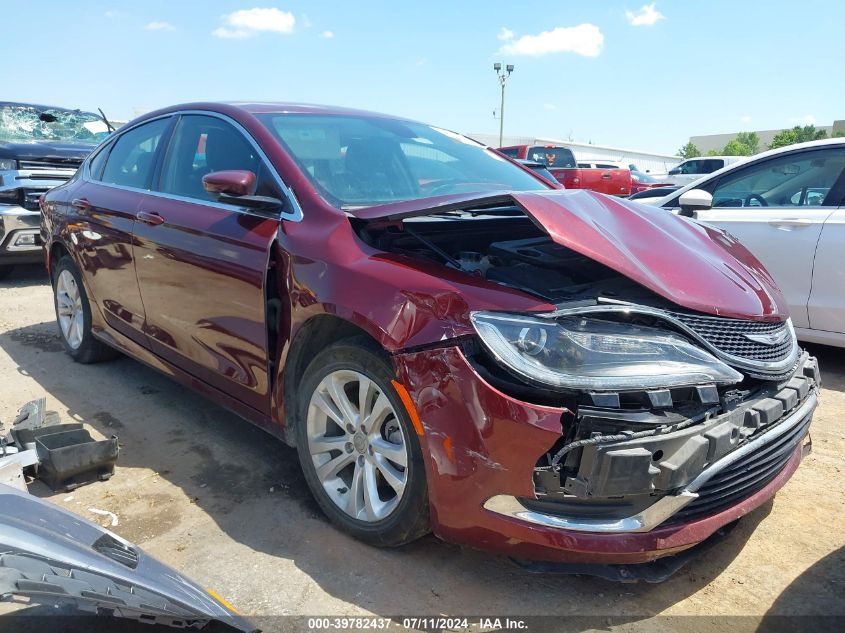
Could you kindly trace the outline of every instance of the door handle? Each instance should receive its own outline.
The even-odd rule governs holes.
[[[136,213],[136,219],[139,221],[149,225],[154,226],[160,225],[164,223],[165,219],[157,213],[153,212],[142,212],[144,211]]]
[[[87,199],[83,198],[77,198],[72,200],[71,206],[78,211],[83,212],[87,211],[91,208],[91,204]]]
[[[611,174],[606,173],[601,175],[601,178],[605,180],[610,180],[612,176],[611,175]]]
[[[805,227],[810,226],[814,223],[811,219],[805,218],[785,218],[781,219],[772,219],[767,222],[772,226],[786,226]]]

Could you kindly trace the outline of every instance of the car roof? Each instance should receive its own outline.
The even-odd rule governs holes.
[[[747,158],[743,156],[735,156],[713,155],[702,156],[692,157],[684,160],[683,162],[687,162],[693,160],[721,159],[726,160],[741,160]]]
[[[793,144],[769,150],[748,157],[731,157],[741,159],[709,174],[702,175],[702,177],[667,195],[667,201],[671,197],[679,196],[689,190],[694,189],[703,181],[717,177],[753,163],[783,154],[820,147],[841,145],[845,147],[845,138],[841,137],[824,139]]]

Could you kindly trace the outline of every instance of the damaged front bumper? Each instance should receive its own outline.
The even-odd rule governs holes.
[[[574,413],[565,407],[533,403],[511,395],[482,375],[461,347],[455,346],[395,355],[396,370],[410,393],[425,430],[423,440],[434,532],[444,540],[501,553],[518,560],[573,564],[624,565],[649,562],[687,550],[769,500],[789,479],[801,460],[812,414],[817,404],[818,368],[814,359],[802,355],[793,374],[742,400],[716,402],[707,418],[674,431],[676,424],[649,436],[583,447],[555,474],[542,469],[558,448]],[[552,477],[558,477],[559,488],[552,491]],[[598,415],[600,407],[592,407],[591,415]]]
[[[700,474],[678,491],[665,495],[643,510],[627,517],[607,519],[547,514],[527,508],[517,497],[500,495],[490,498],[484,505],[485,509],[537,525],[576,531],[611,533],[647,532],[660,525],[694,502],[713,505],[726,496],[729,502],[763,480],[767,484],[766,475],[776,475],[801,444],[808,433],[813,411],[817,405],[817,395],[812,391],[793,412],[785,416],[776,426],[706,467]],[[621,450],[638,450],[626,448],[622,442]],[[714,489],[715,482],[721,484]]]

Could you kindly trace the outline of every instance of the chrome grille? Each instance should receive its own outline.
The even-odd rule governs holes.
[[[687,313],[671,313],[673,317],[692,330],[706,341],[725,354],[761,363],[778,363],[788,359],[793,351],[795,340],[786,322],[772,322],[756,321],[699,315]],[[787,335],[783,342],[775,345],[769,345],[751,340],[745,335],[768,335],[775,334],[786,331]]]
[[[26,160],[19,160],[19,169],[25,170],[54,169],[76,169],[83,163],[82,159],[71,158],[65,159]]]

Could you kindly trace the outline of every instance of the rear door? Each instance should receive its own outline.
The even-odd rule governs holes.
[[[138,208],[149,189],[153,174],[157,152],[171,122],[170,116],[142,124],[127,131],[93,157],[86,175],[73,191],[68,209],[71,215],[67,223],[72,232],[70,238],[74,243],[79,265],[85,272],[84,277],[95,302],[110,326],[140,344],[146,344],[146,338],[142,331],[144,312],[136,278],[132,246],[132,236]]]
[[[845,147],[830,146],[778,155],[729,172],[703,187],[713,194],[713,209],[697,212],[697,219],[724,229],[733,235],[756,255],[773,276],[787,300],[795,327],[810,328],[808,305],[813,279],[814,259],[824,223],[839,202],[831,191],[845,168]]]
[[[845,334],[845,208],[839,207],[825,221],[818,244],[813,272],[813,282],[808,307],[810,329]]]
[[[192,375],[261,412],[269,411],[268,340],[265,316],[265,286],[270,250],[280,220],[258,216],[237,205],[220,203],[203,189],[202,176],[213,171],[250,170],[258,175],[258,194],[282,198],[262,156],[245,134],[229,120],[210,115],[188,114],[180,116],[164,156],[156,189],[138,208],[141,219],[136,225],[134,250],[138,282],[146,312],[145,330],[153,352]]]

